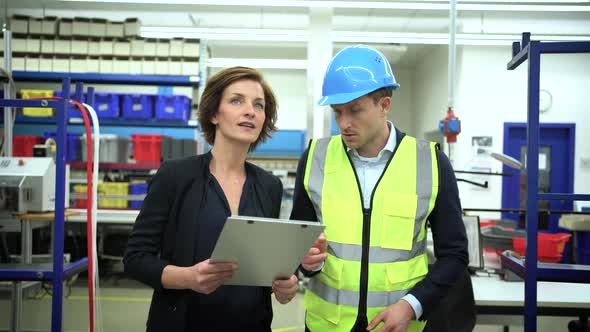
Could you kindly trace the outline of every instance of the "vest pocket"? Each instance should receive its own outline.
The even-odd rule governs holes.
[[[411,250],[413,243],[416,211],[417,207],[417,195],[407,194],[396,193],[398,194],[388,195],[383,205],[383,212],[381,242],[383,248],[403,250]]]

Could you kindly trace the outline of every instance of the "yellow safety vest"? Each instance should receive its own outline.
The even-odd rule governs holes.
[[[387,165],[374,190],[370,210],[363,211],[362,195],[354,169],[340,135],[311,141],[304,178],[305,188],[320,221],[326,226],[325,232],[328,243],[328,254],[321,272],[311,279],[303,301],[307,311],[306,324],[311,331],[350,331],[357,319],[361,290],[366,288],[366,316],[368,323],[381,311],[400,300],[416,284],[424,278],[428,270],[426,250],[426,218],[433,209],[438,191],[438,170],[435,144],[405,136],[399,143],[394,155]],[[365,286],[361,284],[361,272],[363,245],[368,245],[368,274]],[[408,331],[422,331],[425,325],[424,321],[411,320]],[[363,243],[363,220],[365,216],[369,225],[369,243]]]

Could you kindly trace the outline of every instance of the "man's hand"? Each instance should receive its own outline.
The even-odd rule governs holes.
[[[302,262],[302,268],[308,271],[313,271],[317,269],[327,257],[327,240],[324,234],[325,233],[321,233],[317,240],[304,258]]]
[[[188,288],[196,292],[204,294],[210,294],[223,284],[226,281],[231,278],[238,268],[237,263],[210,263],[209,259],[198,263],[188,268],[186,281]]]
[[[285,304],[291,301],[295,296],[298,290],[298,279],[295,275],[291,275],[290,279],[286,279],[280,280],[278,279],[273,282],[272,289],[278,302],[282,304]]]
[[[368,332],[372,330],[380,323],[382,322],[385,324],[376,332],[406,332],[410,321],[414,318],[415,315],[413,310],[409,303],[404,300],[401,300],[396,303],[391,305],[377,315],[370,323],[367,328]]]

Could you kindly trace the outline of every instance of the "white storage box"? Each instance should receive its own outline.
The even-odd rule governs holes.
[[[114,47],[113,51],[114,55],[121,56],[129,56],[131,53],[131,45],[129,41],[125,39],[118,39],[114,41]]]
[[[99,50],[99,54],[102,55],[109,55],[109,56],[113,55],[113,39],[108,38],[104,38],[100,40]]]
[[[29,36],[27,39],[26,47],[27,53],[34,54],[39,54],[41,51],[41,42],[40,37],[36,36]]]
[[[53,59],[53,63],[52,67],[54,72],[68,72],[70,71],[69,67],[70,61],[69,57],[59,56],[55,56]]]
[[[119,38],[124,37],[124,23],[122,22],[107,21],[106,28],[106,36],[109,37]]]
[[[140,32],[141,25],[141,21],[137,18],[127,18],[124,23],[124,35],[128,37],[138,36]]]
[[[156,56],[156,52],[157,40],[155,39],[146,39],[144,45],[144,51],[143,55],[145,56],[152,57]]]
[[[89,35],[90,20],[89,18],[81,17],[75,17],[72,24],[72,35],[77,36],[81,36],[85,37]]]
[[[41,53],[44,54],[53,54],[54,52],[54,38],[52,37],[42,37],[41,42]]]
[[[100,39],[96,39],[92,38],[88,40],[88,55],[92,56],[96,56],[100,55]]]
[[[181,75],[182,73],[182,61],[179,59],[169,59],[168,65],[169,65],[168,69],[168,73],[171,75]]]
[[[89,52],[89,42],[87,38],[85,37],[74,37],[71,42],[71,52],[72,54],[81,55],[87,55]]]
[[[61,38],[59,37],[54,40],[54,53],[57,54],[65,54],[69,55],[71,52],[71,39],[67,38]]]
[[[59,27],[59,33],[57,33],[61,36],[66,36],[68,37],[72,35],[72,30],[73,20],[69,18],[61,18],[58,25]]]
[[[131,58],[129,62],[129,73],[132,74],[142,74],[142,59],[140,58]]]
[[[12,42],[12,51],[15,53],[26,53],[27,51],[27,37],[23,36],[19,36],[17,37],[13,37]]]
[[[98,57],[89,57],[86,59],[87,63],[87,72],[94,73],[98,73],[100,70],[100,58]]]
[[[184,39],[182,38],[175,38],[170,40],[170,52],[169,52],[171,57],[182,57],[183,55],[183,51]]]
[[[39,71],[48,72],[52,72],[53,70],[53,57],[48,55],[42,55],[39,60]]]
[[[198,39],[185,39],[183,45],[183,56],[186,57],[190,57],[194,58],[200,56],[200,44]]]
[[[30,18],[29,21],[29,32],[27,32],[31,35],[40,35],[42,32],[42,19],[40,18]]]
[[[84,73],[88,72],[88,67],[87,58],[84,56],[74,56],[76,57],[71,57],[70,62],[70,70],[71,72],[80,73]]]
[[[12,70],[15,71],[24,71],[26,68],[25,61],[25,57],[23,56],[13,56],[12,61]]]
[[[129,73],[129,61],[130,61],[128,57],[115,57],[113,61],[113,71],[114,73],[125,74]]]
[[[38,56],[27,56],[25,59],[25,70],[28,71],[34,72],[35,71],[39,71],[40,69],[40,57]]]
[[[161,57],[167,57],[169,56],[170,48],[170,40],[166,39],[159,39],[157,43],[156,52],[156,56]]]
[[[27,34],[28,32],[28,26],[30,17],[29,16],[21,15],[13,15],[10,19],[10,28],[13,34]]]
[[[195,76],[199,75],[199,63],[196,59],[185,58],[182,63],[182,75]]]
[[[44,35],[48,35],[53,36],[56,34],[57,30],[57,17],[51,16],[47,16],[42,19],[42,32],[40,32]]]
[[[96,18],[92,18],[89,23],[89,35],[93,37],[105,37],[106,35],[106,28],[107,20],[105,19]]]
[[[168,75],[169,73],[169,62],[167,58],[157,58],[155,64],[155,74],[160,75]]]
[[[130,42],[130,53],[132,56],[136,56],[140,57],[144,56],[144,46],[145,40],[141,38],[137,38],[135,39],[131,39]]]
[[[113,73],[113,58],[111,57],[104,56],[100,58],[99,71],[101,73]]]
[[[156,63],[155,58],[144,58],[142,64],[142,74],[155,74],[155,69]]]

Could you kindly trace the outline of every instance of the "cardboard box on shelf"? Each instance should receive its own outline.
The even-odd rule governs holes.
[[[141,21],[137,18],[127,18],[124,23],[124,35],[127,37],[139,36],[140,31],[141,27]]]
[[[25,57],[25,70],[28,71],[40,71],[40,57],[37,55],[30,55]]]
[[[86,37],[89,36],[90,20],[89,18],[83,17],[74,17],[74,19],[72,25],[72,35],[77,36],[82,36]]]
[[[59,19],[58,28],[58,35],[62,36],[66,36],[68,37],[72,35],[72,31],[73,19],[69,18],[61,18]]]
[[[122,22],[111,21],[107,21],[106,26],[106,36],[109,37],[119,38],[124,37],[124,23]]]
[[[107,21],[106,19],[96,18],[91,18],[89,24],[89,36],[94,37],[102,37],[106,36],[106,29]]]
[[[54,53],[57,54],[65,54],[69,55],[71,52],[71,46],[72,42],[71,38],[57,37],[59,38],[54,39]]]
[[[42,20],[42,29],[41,34],[44,35],[48,35],[53,36],[56,34],[57,30],[58,21],[57,17],[53,16],[44,16]]]

